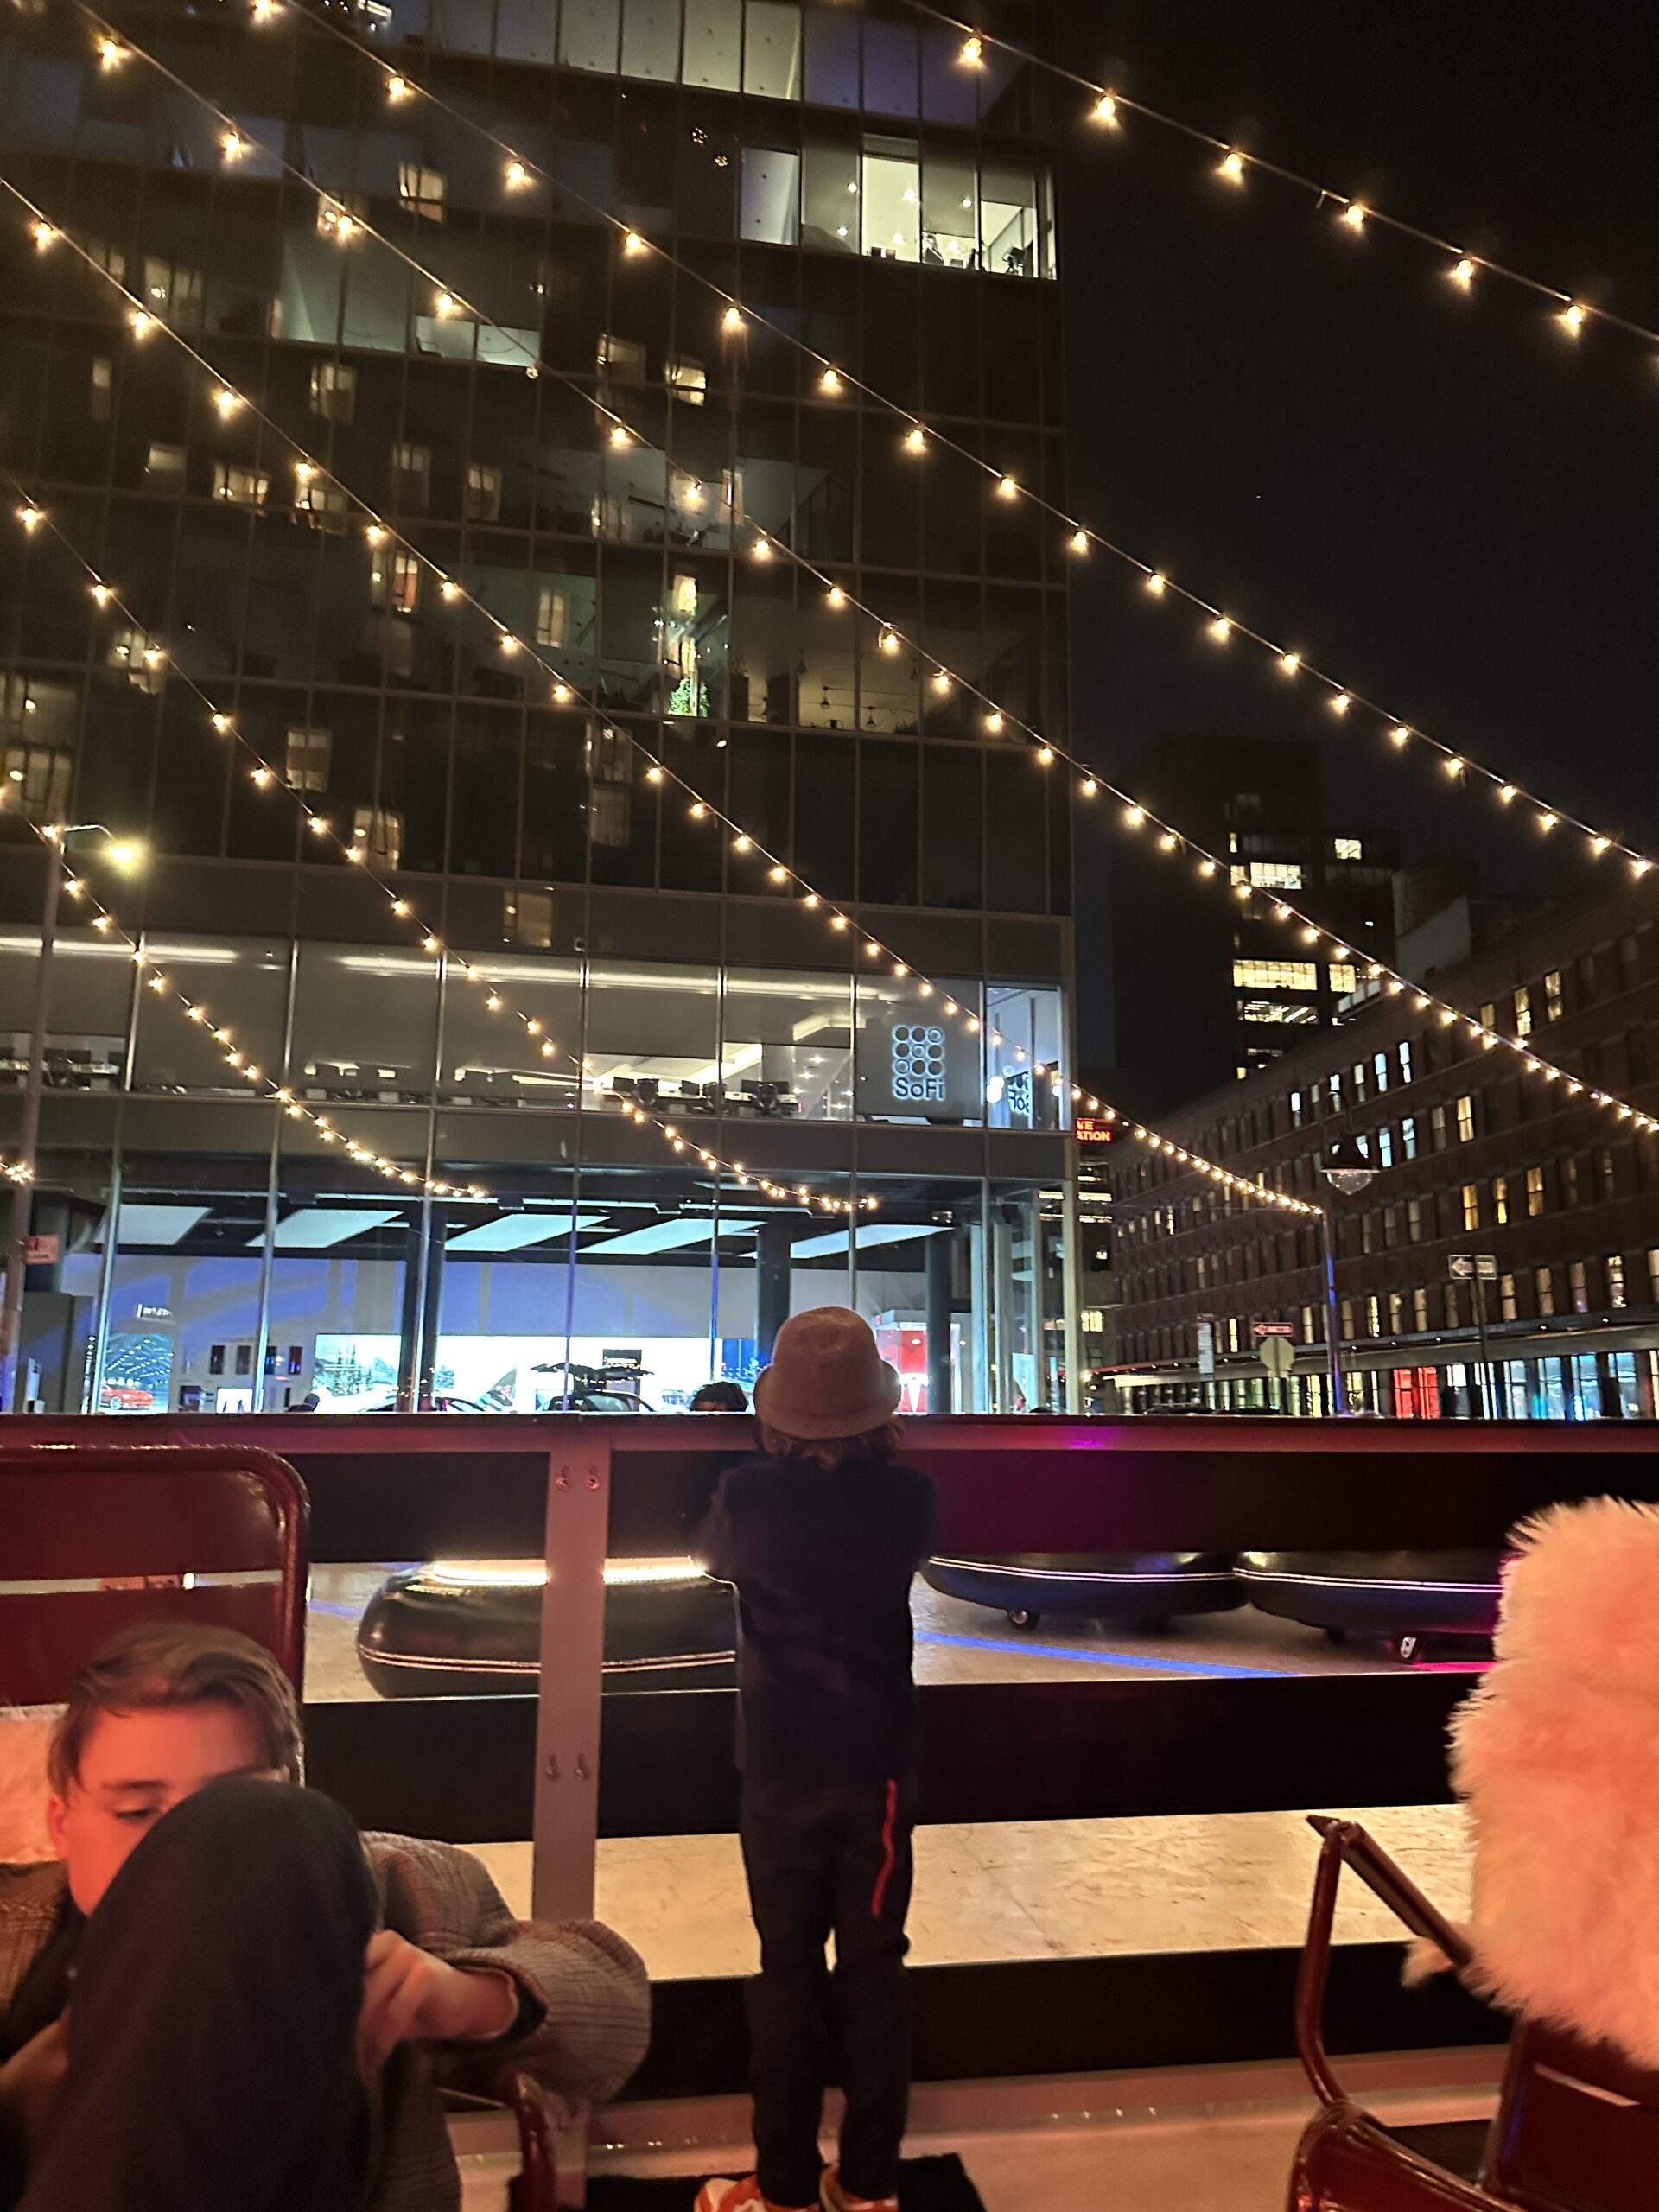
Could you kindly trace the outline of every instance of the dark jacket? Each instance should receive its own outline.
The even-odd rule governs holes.
[[[932,1548],[935,1500],[931,1481],[909,1466],[854,1460],[828,1471],[806,1460],[760,1459],[729,1468],[721,1478],[696,1549],[709,1573],[736,1586],[739,1603],[739,1763],[747,1776],[805,1782],[880,1779],[906,1776],[914,1767],[915,1713],[909,1591],[913,1573]]]

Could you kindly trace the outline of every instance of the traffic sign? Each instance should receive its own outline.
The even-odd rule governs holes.
[[[1276,1337],[1294,1338],[1295,1327],[1294,1324],[1286,1322],[1257,1321],[1253,1325],[1254,1334],[1259,1340]]]
[[[1294,1363],[1296,1347],[1287,1334],[1272,1334],[1259,1337],[1256,1347],[1256,1357],[1271,1376],[1281,1379],[1290,1372]]]
[[[1463,1281],[1474,1280],[1496,1281],[1498,1276],[1498,1266],[1495,1255],[1452,1255],[1447,1261],[1451,1280]]]

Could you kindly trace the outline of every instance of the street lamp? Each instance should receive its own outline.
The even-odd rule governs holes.
[[[1325,1290],[1327,1370],[1333,1414],[1348,1415],[1342,1361],[1342,1336],[1336,1279],[1334,1228],[1328,1198],[1319,1207],[1323,1264]],[[1334,1139],[1319,1164],[1319,1170],[1333,1190],[1345,1196],[1355,1196],[1367,1189],[1378,1171],[1370,1162],[1368,1139],[1361,1136]]]
[[[3,1296],[0,1300],[0,1411],[17,1411],[22,1363],[20,1357],[21,1312],[32,1215],[33,1191],[44,1077],[45,1042],[48,1009],[51,961],[56,938],[58,908],[63,879],[59,856],[67,851],[72,839],[91,836],[103,838],[102,853],[121,868],[140,865],[143,849],[131,841],[115,839],[104,824],[93,823],[48,826],[43,833],[47,852],[39,951],[33,1000],[31,1036],[17,1145],[16,1181],[6,1244]]]

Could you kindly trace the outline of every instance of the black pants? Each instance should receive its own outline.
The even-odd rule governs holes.
[[[774,2203],[792,2207],[817,2204],[820,2172],[817,2138],[825,2086],[838,2075],[847,2101],[839,2159],[846,2187],[855,2195],[878,2198],[895,2192],[908,2102],[910,2034],[905,1924],[911,1890],[914,1789],[910,1780],[797,1787],[745,1777],[741,1834],[753,1914],[761,1942],[761,1970],[747,1990],[755,2135],[760,2188]],[[825,1967],[825,1943],[833,1933],[836,1950],[833,1981]]]
[[[69,2067],[44,2150],[31,2169],[21,2212],[352,2212],[362,2189],[367,2146],[365,2104],[354,2058],[365,1947],[376,1923],[375,1893],[354,1823],[332,1800],[280,1783],[232,1780],[212,1785],[168,1812],[124,1864],[88,1921],[80,1945],[68,2012]]]

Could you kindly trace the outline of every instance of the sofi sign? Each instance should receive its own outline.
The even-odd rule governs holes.
[[[895,1022],[891,1032],[891,1090],[895,1103],[943,1103],[947,1096],[947,1042],[945,1030],[939,1025],[913,1022]]]

